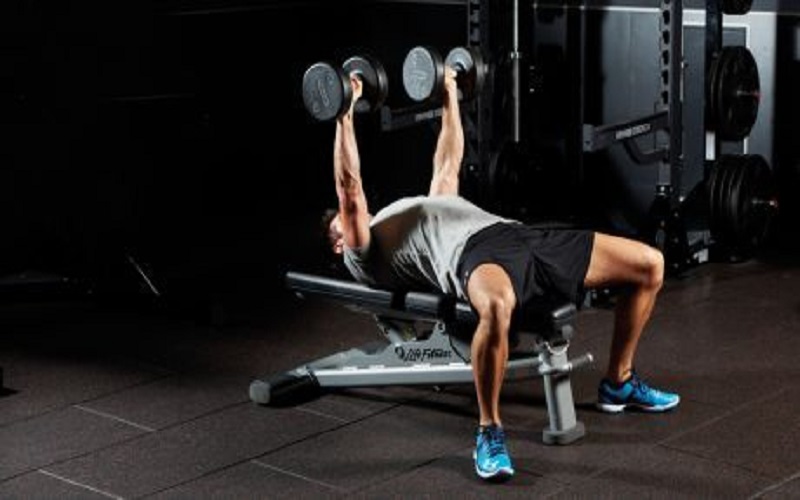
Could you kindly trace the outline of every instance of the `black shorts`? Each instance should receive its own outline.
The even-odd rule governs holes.
[[[579,229],[544,229],[516,223],[497,223],[482,230],[470,237],[459,260],[458,275],[466,294],[468,280],[473,270],[483,263],[494,263],[504,268],[510,278],[516,294],[518,305],[524,306],[532,299],[556,294],[578,305],[582,303],[585,294],[584,281],[590,261],[594,238],[594,231]]]

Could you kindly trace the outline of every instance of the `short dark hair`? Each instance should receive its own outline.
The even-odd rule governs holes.
[[[332,250],[332,245],[330,237],[330,225],[332,221],[339,213],[337,209],[329,208],[324,210],[320,218],[320,229],[321,240],[324,246],[325,266],[328,272],[332,274],[343,278],[351,276],[344,264],[340,255],[335,254]]]
[[[328,208],[324,210],[324,211],[320,219],[320,225],[319,230],[325,244],[329,249],[331,245],[330,236],[330,225],[331,223],[338,213],[338,209]]]

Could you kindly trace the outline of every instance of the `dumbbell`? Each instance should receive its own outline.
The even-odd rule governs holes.
[[[459,92],[459,99],[465,101],[471,100],[480,93],[485,79],[486,69],[478,49],[473,47],[455,47],[448,54],[444,60],[436,49],[424,46],[416,46],[409,51],[404,61],[403,68],[403,83],[408,96],[413,100],[419,102],[441,100],[444,92],[444,72],[446,67],[452,67],[456,72],[456,79]]]
[[[361,98],[354,104],[354,110],[359,113],[375,111],[383,105],[388,93],[388,79],[384,67],[376,60],[368,56],[353,56],[345,61],[341,67],[325,62],[318,62],[310,66],[304,73],[302,84],[302,92],[305,107],[312,117],[319,121],[329,121],[343,116],[350,108],[353,97],[350,76],[354,75],[361,80],[363,89]]]

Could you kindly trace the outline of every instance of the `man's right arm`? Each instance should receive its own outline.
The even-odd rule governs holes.
[[[360,160],[354,128],[353,106],[362,93],[361,82],[353,76],[351,83],[354,91],[350,109],[341,117],[337,119],[336,132],[334,147],[334,178],[336,191],[339,203],[339,214],[341,221],[345,245],[351,248],[362,248],[368,246],[370,237],[369,225],[370,217],[363,187],[360,169]]]

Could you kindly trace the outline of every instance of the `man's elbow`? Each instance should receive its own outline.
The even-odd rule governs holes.
[[[459,190],[459,183],[458,176],[446,175],[435,176],[431,184],[430,194],[431,196],[442,195],[457,195]]]
[[[367,211],[365,199],[362,192],[356,193],[349,193],[342,197],[340,200],[339,208],[341,213],[346,216],[354,217],[359,214],[364,213]]]

